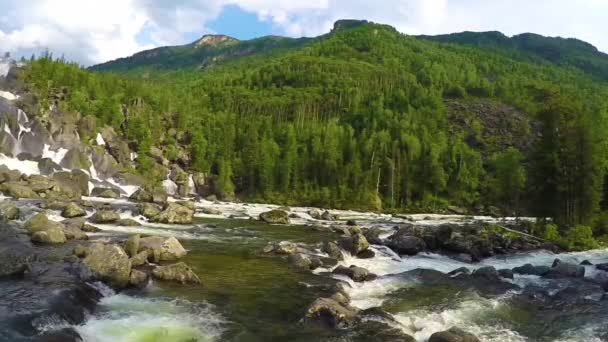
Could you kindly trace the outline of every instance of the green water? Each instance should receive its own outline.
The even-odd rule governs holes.
[[[204,301],[211,303],[228,321],[222,340],[246,341],[315,340],[321,336],[334,336],[336,332],[322,331],[304,325],[299,322],[304,315],[307,306],[320,296],[330,295],[333,281],[327,277],[314,275],[308,272],[297,272],[290,268],[285,258],[265,255],[261,251],[269,241],[281,241],[286,240],[311,244],[337,238],[332,233],[314,231],[306,227],[269,225],[254,221],[226,220],[202,220],[198,223],[211,223],[218,226],[209,233],[218,238],[210,240],[186,240],[181,243],[190,251],[184,261],[190,265],[203,281],[203,286],[187,286],[165,283],[159,284],[158,295],[183,298],[193,302]]]

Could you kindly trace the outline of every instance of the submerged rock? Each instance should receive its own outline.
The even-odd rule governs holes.
[[[282,210],[272,210],[270,211],[259,214],[259,219],[267,223],[274,224],[289,224],[289,217],[288,213]]]
[[[546,266],[535,266],[529,263],[522,266],[516,267],[512,269],[513,272],[517,274],[530,275],[543,276],[549,272],[550,271],[550,267]]]
[[[147,251],[150,259],[154,262],[167,261],[172,261],[177,260],[185,256],[187,252],[176,238],[172,237],[167,238],[158,236],[153,236],[151,237],[140,238],[138,252]]]
[[[182,262],[174,264],[165,266],[159,266],[155,268],[152,273],[154,277],[161,280],[172,281],[178,282],[184,284],[190,283],[195,284],[201,284],[201,280],[192,270],[189,266]]]
[[[92,272],[94,277],[103,281],[106,281],[115,286],[122,287],[126,286],[130,282],[131,267],[131,263],[128,256],[122,248],[116,245],[98,243],[94,243],[87,249],[86,257],[83,262]]]
[[[356,282],[360,282],[372,280],[377,277],[375,274],[371,273],[366,269],[361,267],[354,266],[346,267],[342,266],[338,266],[331,272],[333,273],[347,276]]]
[[[481,342],[475,335],[471,334],[460,329],[455,327],[453,327],[446,331],[438,332],[431,335],[428,342]]]

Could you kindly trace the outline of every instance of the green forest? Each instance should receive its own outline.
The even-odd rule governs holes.
[[[204,53],[220,61],[210,66],[174,62],[186,48],[181,47],[177,56],[168,52],[155,59],[155,65],[168,61],[159,73],[145,64],[147,59],[121,60],[113,70],[112,63],[90,70],[48,55],[32,59],[21,76],[37,95],[44,108],[59,98],[59,108],[95,117],[99,126],[109,125],[129,139],[132,149],[138,152],[137,171],[155,185],[167,174],[153,159],[151,149],[160,149],[166,158],[187,170],[203,172],[214,178],[214,190],[219,198],[394,212],[435,212],[454,206],[474,209],[496,207],[506,214],[552,218],[556,225],[541,226],[536,233],[551,239],[602,236],[608,232],[608,188],[604,183],[608,158],[606,148],[608,83],[574,66],[545,60],[517,58],[497,50],[455,42],[447,43],[402,34],[388,26],[366,23],[335,28],[331,33],[316,38],[264,45],[259,51],[242,56],[233,52],[242,44],[256,45],[250,42],[230,42],[230,46],[207,46]],[[523,119],[507,126],[495,124],[510,120],[504,113],[518,113]],[[478,107],[488,108],[483,116],[475,111]]]

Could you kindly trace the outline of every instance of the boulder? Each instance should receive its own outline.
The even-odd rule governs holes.
[[[82,228],[81,229],[82,231],[90,233],[95,233],[103,231],[97,227],[88,224],[84,224]]]
[[[322,252],[326,253],[327,254],[332,258],[338,260],[343,260],[344,258],[342,251],[338,245],[332,242],[325,242],[322,248]]]
[[[522,266],[516,267],[512,269],[513,273],[517,274],[530,275],[543,276],[549,272],[550,271],[550,267],[546,266],[535,266],[529,263]]]
[[[512,270],[508,269],[502,269],[498,270],[498,275],[499,273],[500,277],[508,279],[514,279],[514,273]]]
[[[312,209],[307,212],[313,219],[320,220],[322,220],[322,216],[321,212],[317,209]]]
[[[192,223],[194,211],[186,207],[176,203],[169,203],[164,210],[157,215],[152,218],[152,221],[160,223],[171,224],[188,224]]]
[[[290,255],[297,252],[298,251],[298,247],[295,243],[288,241],[280,241],[282,242],[269,243],[263,250],[264,253],[272,253],[282,255]]]
[[[131,271],[131,263],[128,256],[123,249],[116,245],[99,243],[93,243],[88,249],[87,254],[83,262],[91,271],[94,277],[100,280],[108,282],[114,286],[123,287],[129,284]]]
[[[119,220],[120,220],[120,215],[117,213],[113,211],[109,210],[98,210],[91,216],[90,221],[94,223],[101,224],[113,223]]]
[[[148,281],[148,276],[145,272],[133,269],[131,272],[129,280],[129,284],[133,286],[140,287],[142,287],[146,285]]]
[[[544,275],[544,277],[551,278],[583,278],[585,274],[585,267],[579,265],[563,262],[558,259],[556,259],[554,263],[552,268]]]
[[[129,198],[130,200],[138,202],[153,202],[153,198],[152,193],[148,191],[143,188],[140,188],[134,192]]]
[[[19,208],[13,203],[8,201],[2,201],[4,202],[0,202],[0,221],[6,220],[6,221],[10,220],[14,220],[19,218],[20,212]]]
[[[259,219],[267,223],[274,224],[289,224],[289,217],[288,213],[282,210],[272,210],[270,211],[259,214]]]
[[[293,254],[289,255],[288,260],[290,265],[296,269],[306,271],[313,269],[312,265],[313,265],[312,261],[310,257],[304,254],[300,253],[295,253],[297,254]]]
[[[88,250],[89,249],[85,246],[81,245],[78,245],[74,247],[73,254],[80,258],[82,258],[86,257]]]
[[[400,254],[409,255],[415,255],[422,251],[426,248],[426,244],[424,240],[418,236],[414,236],[410,228],[402,227],[396,232],[388,238],[387,245],[396,252]]]
[[[88,170],[91,165],[88,154],[84,149],[80,148],[72,148],[67,152],[62,160],[61,159],[60,165],[61,167],[72,170],[73,169],[77,169]]]
[[[357,234],[352,236],[343,238],[340,242],[342,248],[350,253],[355,256],[369,248],[369,243],[363,234]]]
[[[192,219],[194,215],[194,211],[188,208],[183,206],[176,203],[169,203],[166,208],[157,215],[152,218],[152,221],[155,222],[171,224],[188,224],[192,223]]]
[[[17,170],[13,170],[9,169],[6,165],[0,165],[0,183],[9,182],[15,182],[20,180],[22,176],[21,172]]]
[[[382,245],[383,243],[382,239],[380,238],[381,230],[377,228],[373,228],[371,229],[366,229],[363,234],[369,243],[373,245]]]
[[[76,226],[72,225],[66,225],[63,230],[63,231],[65,235],[68,240],[88,240],[88,235],[87,237],[86,233]]]
[[[455,327],[453,327],[446,331],[437,332],[431,335],[428,342],[481,342],[476,336]]]
[[[139,204],[138,205],[138,210],[139,214],[149,219],[151,219],[156,216],[161,212],[161,208],[157,205],[152,203],[141,203]]]
[[[130,258],[132,266],[132,267],[136,267],[141,266],[146,264],[148,260],[148,252],[144,250],[143,252],[138,253]]]
[[[53,173],[52,179],[57,182],[61,189],[69,189],[73,191],[78,193],[83,196],[89,196],[89,175],[81,170],[73,170],[69,172],[67,171],[62,171]]]
[[[44,231],[48,229],[55,228],[59,230],[63,231],[64,225],[60,223],[53,221],[49,220],[45,213],[43,212],[37,214],[31,218],[25,223],[23,227],[29,234],[33,234],[40,231]]]
[[[133,257],[139,252],[139,249],[141,237],[139,234],[138,234],[131,236],[129,239],[124,242],[123,247],[128,256]]]
[[[308,320],[319,322],[333,328],[347,328],[355,326],[359,322],[357,309],[350,307],[330,298],[319,298],[308,307],[305,318]]]
[[[30,268],[31,263],[35,261],[36,257],[34,250],[31,245],[22,241],[11,231],[0,231],[0,279],[9,276],[21,275]]]
[[[159,266],[155,268],[152,272],[153,276],[158,279],[168,281],[173,281],[178,282],[184,284],[190,283],[195,284],[201,284],[201,280],[192,270],[189,266],[182,262],[174,264],[165,266]]]
[[[66,235],[65,235],[63,230],[57,227],[50,227],[41,231],[37,231],[33,233],[31,239],[33,242],[47,244],[61,244],[67,241]]]
[[[375,279],[377,276],[371,273],[366,269],[361,267],[353,266],[348,267],[341,266],[337,266],[332,272],[332,273],[346,276],[350,278],[356,282],[361,282]]]
[[[86,216],[86,211],[81,207],[75,203],[71,202],[70,203],[66,205],[64,209],[62,211],[61,216],[65,217],[66,218],[72,218]]]
[[[91,192],[91,196],[96,197],[107,198],[111,198],[115,199],[120,197],[120,191],[116,189],[112,188],[97,187],[93,188]]]
[[[176,238],[172,237],[168,237],[153,236],[142,238],[140,240],[138,252],[147,251],[150,259],[154,262],[167,261],[173,261],[181,258],[185,256],[187,252]]]
[[[500,276],[497,270],[492,266],[485,266],[487,267],[482,267],[475,270],[472,274],[473,277],[482,278],[488,280],[494,281],[495,280],[499,280]]]
[[[138,221],[128,218],[124,218],[126,219],[120,219],[115,222],[116,225],[126,227],[132,227],[141,226],[141,225]]]
[[[27,178],[28,185],[33,191],[39,193],[47,191],[52,189],[56,184],[56,182],[51,179],[44,176],[38,175],[32,175]]]
[[[333,214],[326,210],[326,212],[325,210],[321,216],[322,221],[323,220],[330,221],[336,221],[340,218],[337,215]]]
[[[6,195],[14,198],[35,199],[39,198],[39,196],[28,184],[20,182],[14,181],[16,182],[6,182],[0,185],[0,191]]]

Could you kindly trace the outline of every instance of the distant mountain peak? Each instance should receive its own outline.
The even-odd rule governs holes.
[[[235,38],[229,36],[223,35],[204,35],[202,38],[194,42],[193,45],[197,47],[216,46],[231,43],[236,43],[240,41]]]
[[[366,20],[350,19],[340,19],[342,20],[337,20],[334,24],[332,31],[338,31],[340,30],[353,28],[365,25],[370,24],[370,22]]]

